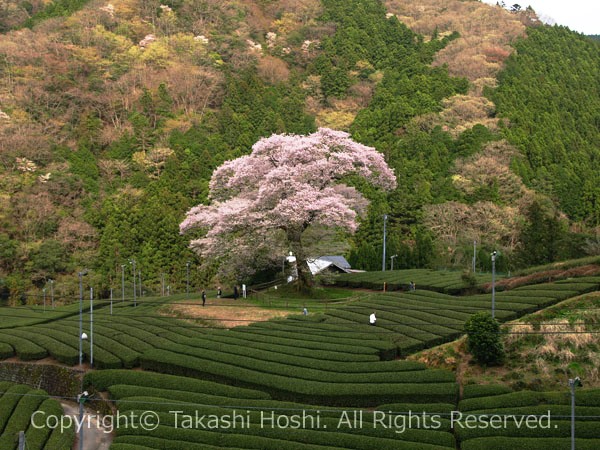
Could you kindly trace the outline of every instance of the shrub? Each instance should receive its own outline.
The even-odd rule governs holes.
[[[462,272],[464,273],[461,275],[461,280],[462,280],[464,284],[470,287],[474,287],[477,285],[478,281],[475,275],[470,271],[466,272]]]
[[[465,324],[465,330],[467,334],[467,343],[468,349],[473,355],[477,361],[483,364],[489,365],[500,364],[504,355],[504,351],[500,334],[500,323],[487,312],[481,312],[472,316]]]

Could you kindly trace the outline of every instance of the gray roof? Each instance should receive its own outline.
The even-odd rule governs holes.
[[[350,269],[351,267],[348,261],[342,256],[322,256],[318,258],[318,259],[331,262],[338,267],[342,269]]]

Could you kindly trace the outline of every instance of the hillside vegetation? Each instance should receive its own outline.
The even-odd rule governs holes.
[[[500,249],[499,271],[597,251],[591,235],[598,225],[597,130],[598,44],[566,29],[538,26],[533,10],[516,14],[480,3],[444,0],[415,2],[366,0],[188,1],[165,4],[155,1],[19,3],[5,0],[0,28],[0,273],[3,295],[19,303],[54,279],[58,294],[77,295],[76,270],[89,267],[89,280],[106,296],[110,287],[118,287],[124,269],[131,278],[129,260],[135,258],[146,289],[158,291],[162,279],[174,290],[185,290],[187,261],[198,262],[177,229],[188,207],[207,201],[208,181],[215,166],[246,153],[257,139],[275,133],[311,133],[320,125],[350,131],[354,139],[380,150],[398,177],[398,188],[388,195],[354,182],[371,201],[370,211],[353,240],[348,256],[355,267],[380,269],[382,214],[390,214],[388,254],[397,254],[396,267],[469,266],[472,240],[480,242],[480,269],[489,269],[489,250]],[[206,285],[213,273],[190,270],[192,286]],[[526,257],[539,248],[550,249],[534,261]],[[281,256],[272,255],[278,271]]]

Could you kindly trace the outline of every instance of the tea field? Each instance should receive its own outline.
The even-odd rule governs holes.
[[[241,448],[270,449],[381,448],[385,449],[504,448],[565,448],[570,435],[568,392],[512,392],[506,387],[467,385],[462,392],[453,372],[402,359],[406,355],[460,337],[466,320],[475,312],[491,310],[491,293],[461,296],[448,294],[452,284],[427,287],[415,277],[416,291],[365,291],[364,285],[353,297],[350,283],[323,308],[317,300],[276,302],[276,308],[289,308],[289,317],[258,321],[226,329],[209,322],[165,315],[165,305],[184,303],[182,297],[138,299],[135,308],[129,299],[123,302],[94,301],[92,325],[89,299],[83,302],[83,331],[93,338],[93,352],[90,340],[84,341],[82,388],[90,392],[90,405],[107,413],[119,413],[138,418],[150,410],[157,426],[148,430],[135,421],[112,431],[114,449],[182,449]],[[11,361],[31,361],[76,366],[79,359],[79,307],[78,303],[44,310],[41,306],[1,308],[0,358]],[[30,397],[31,388],[6,382],[0,388],[0,439],[7,443],[0,448],[15,448],[17,431],[25,431],[29,448],[60,448],[54,430],[34,430],[26,420],[36,408],[60,408],[59,404],[41,391]],[[521,287],[495,293],[495,314],[501,321],[509,320],[600,288],[599,277],[584,277]],[[550,410],[551,430],[514,427],[465,429],[451,419],[459,412],[468,415],[540,415]],[[600,445],[597,422],[600,411],[599,391],[580,389],[577,413],[578,449]],[[222,420],[211,428],[189,419],[199,416]],[[268,293],[237,308],[264,307]],[[73,430],[62,434],[67,449],[74,439]],[[377,326],[369,325],[369,314],[376,312]],[[297,314],[306,303],[310,309],[309,315]]]

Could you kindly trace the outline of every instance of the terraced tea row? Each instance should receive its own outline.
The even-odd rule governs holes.
[[[409,290],[411,281],[415,284],[417,288],[431,290],[451,294],[459,294],[474,287],[471,284],[463,279],[463,273],[456,271],[438,271],[430,269],[410,269],[408,270],[384,271],[343,274],[339,275],[336,279],[335,284],[340,287],[361,288],[379,290],[383,290],[385,282],[385,288],[390,291],[399,290]],[[475,274],[473,278],[477,286],[490,283],[492,278],[490,273],[482,273],[480,274]]]
[[[418,290],[414,292],[375,294],[355,305],[329,310],[324,316],[323,327],[329,324],[343,325],[359,333],[374,333],[373,327],[368,324],[368,316],[375,311],[377,318],[376,332],[381,338],[391,341],[398,347],[399,353],[403,355],[452,340],[461,335],[465,321],[473,314],[480,311],[491,311],[491,294],[457,297],[426,290]],[[498,292],[495,296],[495,316],[501,320],[509,320],[569,298],[599,289],[600,281],[596,276],[551,283],[521,287],[510,291]]]
[[[308,363],[307,359],[314,360],[350,362],[363,362],[394,358],[398,352],[405,354],[455,338],[462,333],[463,324],[472,313],[491,308],[491,295],[481,295],[459,298],[430,291],[420,290],[408,293],[373,294],[354,304],[330,310],[326,313],[258,323],[229,330],[205,329],[170,318],[139,314],[137,309],[123,306],[110,313],[106,305],[95,313],[94,332],[94,365],[99,368],[135,367],[139,364],[141,355],[154,349],[181,352],[175,345],[197,347],[227,353],[238,354],[240,348],[251,348],[253,357],[262,360],[325,369],[318,363]],[[16,355],[25,360],[40,359],[49,355],[66,364],[77,364],[79,356],[79,319],[76,314],[55,321],[24,327],[0,330],[0,356],[4,358]],[[496,294],[496,316],[501,319],[509,319],[585,292],[598,289],[598,279],[579,279],[570,281],[523,287]],[[377,327],[368,325],[368,315],[375,311],[378,318]],[[86,360],[90,357],[89,344],[84,345]],[[90,335],[90,327],[86,316],[84,331]],[[292,358],[307,358],[294,363]]]
[[[342,410],[329,407],[271,400],[260,391],[220,386],[201,380],[142,372],[131,377],[127,371],[101,371],[87,374],[85,380],[87,385],[96,391],[107,390],[118,405],[119,411],[139,413],[150,408],[157,413],[160,426],[151,432],[142,433],[130,427],[118,430],[114,445],[141,445],[154,448],[196,448],[228,447],[278,449],[282,448],[311,449],[335,448],[370,449],[375,446],[387,449],[439,449],[456,448],[447,420],[442,420],[436,430],[414,426],[405,428],[403,416],[390,411],[452,411],[453,403],[417,404],[397,404],[381,405],[377,412],[351,409]],[[213,420],[214,428],[198,426],[185,430],[185,418],[198,416],[203,416],[206,421]],[[288,426],[293,420],[304,420],[303,427]]]
[[[45,391],[31,388],[26,386],[3,381],[0,384],[0,448],[9,450],[17,448],[19,432],[24,431],[27,448],[31,450],[37,449],[70,450],[73,444],[74,436],[73,430],[69,428],[61,432],[60,428],[52,429],[46,426],[43,419],[49,416],[62,417],[63,410],[59,402],[50,398]],[[35,412],[36,419],[31,419]]]
[[[463,450],[497,450],[509,448],[522,449],[559,449],[570,448],[571,424],[570,390],[566,389],[562,392],[535,392],[527,391],[513,392],[467,399],[460,402],[458,406],[460,411],[481,421],[482,424],[496,422],[496,426],[454,427],[455,434]],[[581,389],[576,392],[575,424],[577,449],[597,449],[600,444],[598,431],[600,427],[600,389]]]
[[[408,403],[380,404],[368,411],[354,408],[340,409],[321,405],[276,401],[261,391],[236,388],[188,378],[142,372],[134,375],[125,371],[104,371],[87,374],[85,381],[94,392],[107,391],[123,413],[133,412],[137,415],[148,408],[156,413],[157,429],[147,433],[126,427],[118,430],[115,445],[143,445],[149,448],[210,448],[232,447],[249,448],[296,448],[300,449],[333,448],[362,449],[383,448],[440,449],[444,448],[479,449],[506,449],[508,444],[517,449],[560,449],[570,447],[570,392],[512,392],[504,386],[467,386],[464,391],[470,397],[458,403]],[[597,448],[600,411],[600,390],[578,390],[576,414],[577,448],[589,449]],[[194,421],[197,416],[202,416],[201,425]],[[304,421],[295,428],[293,420]],[[529,427],[521,424],[527,419]]]

